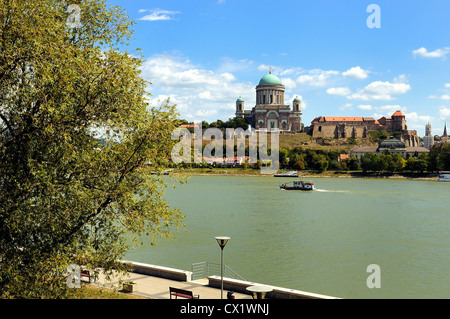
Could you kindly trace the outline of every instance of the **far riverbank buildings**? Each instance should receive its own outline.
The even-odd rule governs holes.
[[[236,100],[236,118],[243,118],[256,130],[265,128],[266,130],[278,129],[282,132],[300,132],[302,129],[301,118],[302,114],[301,109],[301,102],[298,97],[293,100],[293,109],[291,110],[290,106],[285,103],[285,87],[277,76],[273,75],[270,70],[268,75],[263,76],[256,87],[256,105],[250,110],[244,110],[245,102],[241,97]]]
[[[422,153],[429,153],[429,150],[423,147],[417,146],[408,146],[400,140],[393,138],[391,138],[380,142],[378,146],[356,146],[350,149],[349,153],[350,157],[355,157],[361,160],[364,155],[368,153],[374,153],[378,155],[387,153],[391,154],[398,154],[404,157],[408,156],[413,157],[419,156]]]
[[[236,101],[236,109],[235,114],[236,118],[244,118],[255,130],[264,129],[270,130],[277,129],[281,132],[303,132],[302,121],[301,101],[298,97],[293,100],[291,109],[290,105],[285,103],[285,88],[280,79],[269,70],[269,73],[262,77],[256,87],[256,105],[250,110],[245,110],[245,100],[240,96]],[[313,137],[336,138],[364,138],[368,137],[368,132],[379,130],[390,132],[408,147],[414,147],[419,146],[420,140],[416,131],[407,130],[405,115],[400,111],[396,111],[391,117],[383,117],[377,120],[371,117],[344,117],[322,116],[315,118],[311,123],[309,132]]]
[[[399,139],[409,147],[419,146],[420,139],[419,138],[416,131],[407,130],[405,115],[401,111],[397,111],[390,117],[383,117],[377,120],[371,117],[344,117],[322,116],[315,118],[311,123],[310,132],[313,137],[336,138],[360,138],[358,137],[367,138],[369,131],[381,130],[394,133],[398,135]]]

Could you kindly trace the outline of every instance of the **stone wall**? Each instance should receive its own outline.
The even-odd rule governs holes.
[[[337,138],[345,138],[352,137],[354,138],[367,137],[367,125],[362,123],[355,123],[347,124],[331,122],[329,123],[321,123],[315,124],[311,127],[312,131],[312,137]]]
[[[341,299],[336,297],[308,292],[292,289],[268,285],[262,285],[272,289],[272,291],[267,293],[266,296],[267,299]],[[240,293],[247,294],[251,293],[245,288],[252,286],[262,284],[251,282],[245,281],[229,278],[223,277],[223,286],[224,290]],[[221,289],[221,276],[208,276],[208,282],[209,282],[208,286]]]

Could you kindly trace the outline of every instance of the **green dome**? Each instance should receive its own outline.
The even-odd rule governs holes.
[[[298,97],[297,97],[292,101],[297,102],[301,102],[300,98]]]
[[[241,97],[240,97],[235,101],[238,102],[244,102],[244,99]]]
[[[281,80],[276,76],[270,73],[262,77],[259,83],[259,85],[282,85]]]

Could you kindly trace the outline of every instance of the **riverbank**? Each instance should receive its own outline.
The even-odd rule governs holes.
[[[438,180],[438,173],[410,173],[412,172],[404,173],[365,173],[361,171],[324,171],[322,172],[309,170],[307,171],[298,171],[299,178],[312,178],[329,177],[352,178],[372,178],[395,179],[407,179],[430,180]],[[207,176],[211,175],[238,176],[250,176],[273,177],[273,174],[261,174],[260,170],[254,169],[230,168],[192,168],[188,169],[185,169],[181,171],[175,171],[170,174],[183,173],[189,175],[194,175]]]

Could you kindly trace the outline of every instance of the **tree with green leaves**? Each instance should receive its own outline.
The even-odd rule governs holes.
[[[437,168],[440,170],[449,171],[450,169],[450,143],[444,143],[440,146],[439,150],[439,154],[437,157]]]
[[[321,172],[325,171],[328,167],[329,164],[326,156],[322,154],[315,154],[313,157],[312,161],[312,165],[314,168],[320,172]]]
[[[394,153],[393,155],[392,153],[392,158],[394,171],[398,172],[402,172],[404,169],[406,164],[406,160],[400,155],[398,153]]]
[[[347,164],[347,166],[349,169],[354,171],[359,170],[360,166],[359,164],[359,160],[356,158],[350,158],[346,160]]]
[[[172,237],[184,221],[180,210],[170,209],[162,196],[166,183],[162,177],[151,172],[164,170],[172,147],[171,132],[179,124],[174,107],[167,102],[159,106],[149,106],[148,101],[148,83],[140,77],[141,58],[120,49],[126,45],[132,34],[132,22],[120,8],[107,6],[103,0],[0,0],[0,273],[0,296],[4,298],[62,298],[72,294],[64,279],[69,264],[85,265],[89,268],[102,267],[108,274],[114,269],[125,269],[119,261],[127,250],[130,236],[136,244],[140,235],[149,235],[152,242],[159,236]],[[70,19],[69,4],[79,6],[79,23],[76,27],[67,23]]]

